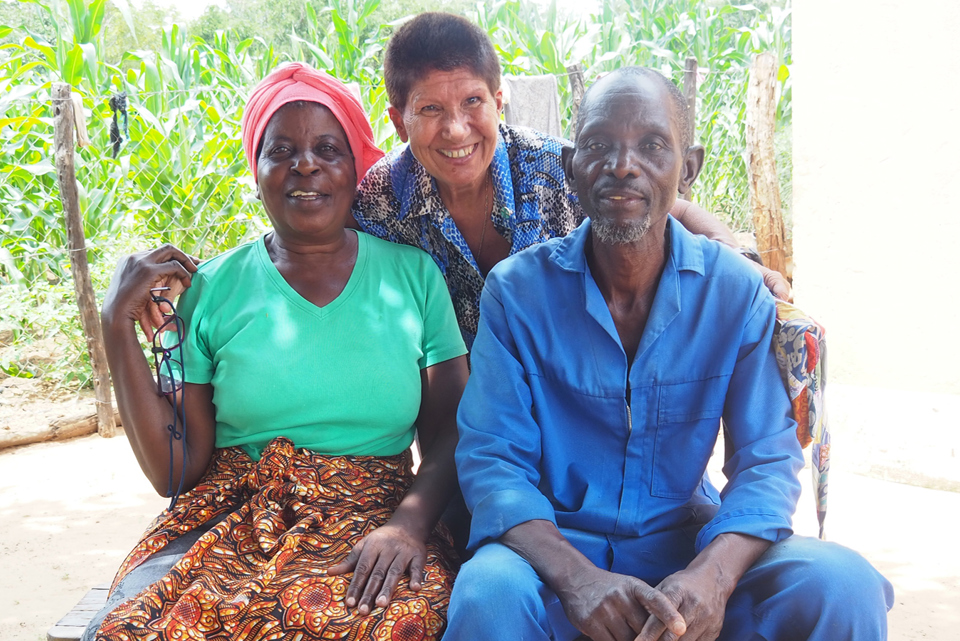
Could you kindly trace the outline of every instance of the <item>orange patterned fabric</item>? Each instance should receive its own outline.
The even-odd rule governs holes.
[[[173,540],[215,518],[223,518],[194,545],[161,580],[118,607],[105,618],[96,638],[103,641],[224,639],[247,641],[341,640],[415,641],[439,639],[445,626],[446,611],[455,574],[456,559],[446,529],[440,524],[427,545],[428,556],[425,580],[419,593],[409,590],[405,577],[387,608],[375,608],[367,617],[345,607],[344,598],[352,574],[327,577],[325,569],[343,560],[360,538],[387,522],[413,481],[409,453],[391,457],[325,456],[304,449],[296,450],[288,439],[275,439],[255,464],[239,447],[218,450],[204,478],[192,491],[181,496],[174,509],[160,515],[122,565],[113,586],[141,562]]]
[[[825,520],[827,504],[831,436],[828,426],[824,403],[824,392],[826,381],[826,345],[824,328],[793,305],[779,300],[775,303],[777,307],[777,329],[774,341],[774,348],[783,379],[792,402],[794,417],[797,423],[797,437],[803,449],[812,444],[811,471],[821,538],[825,538]]]

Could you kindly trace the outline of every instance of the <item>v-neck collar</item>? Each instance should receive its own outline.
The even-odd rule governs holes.
[[[344,305],[357,289],[368,260],[368,236],[362,232],[352,230],[357,236],[357,254],[355,263],[344,289],[331,301],[322,307],[316,305],[299,294],[284,278],[271,259],[267,250],[265,242],[267,234],[262,235],[257,244],[257,254],[264,269],[269,279],[282,295],[307,313],[323,318],[335,313],[340,307]]]

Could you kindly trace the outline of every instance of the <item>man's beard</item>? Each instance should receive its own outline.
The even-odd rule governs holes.
[[[642,220],[622,222],[604,217],[596,217],[591,219],[591,230],[596,239],[605,245],[623,245],[635,243],[641,240],[651,228],[651,221],[650,216],[645,216]]]

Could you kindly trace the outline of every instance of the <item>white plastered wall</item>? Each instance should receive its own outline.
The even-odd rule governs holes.
[[[795,298],[800,306],[827,326],[829,350],[828,408],[838,435],[862,436],[858,451],[867,466],[905,469],[923,483],[945,476],[960,483],[960,274],[960,1],[955,0],[794,0],[794,206]]]

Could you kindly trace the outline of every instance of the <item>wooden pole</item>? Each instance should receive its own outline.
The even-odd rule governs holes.
[[[687,57],[685,64],[685,69],[683,79],[683,93],[686,98],[688,107],[688,128],[689,140],[695,141],[696,123],[698,61],[696,57]],[[684,194],[680,194],[679,198],[686,200],[690,200],[689,192]]]
[[[79,204],[74,162],[74,137],[75,120],[70,84],[56,82],[53,87],[53,106],[55,130],[54,148],[55,162],[68,237],[71,270],[83,328],[93,368],[98,432],[102,437],[113,437],[117,432],[112,404],[109,374],[94,291],[90,280],[83,227]]]
[[[572,101],[571,117],[570,124],[570,139],[574,139],[575,133],[576,121],[578,116],[579,106],[585,92],[585,86],[582,68],[580,64],[576,64],[571,66],[566,67],[568,74],[568,81],[570,85]]]
[[[757,56],[751,69],[747,95],[746,124],[746,143],[748,159],[749,191],[758,251],[765,265],[788,278],[785,253],[785,235],[775,157],[774,138],[776,113],[775,88],[777,69],[776,57],[769,53],[764,53]]]

